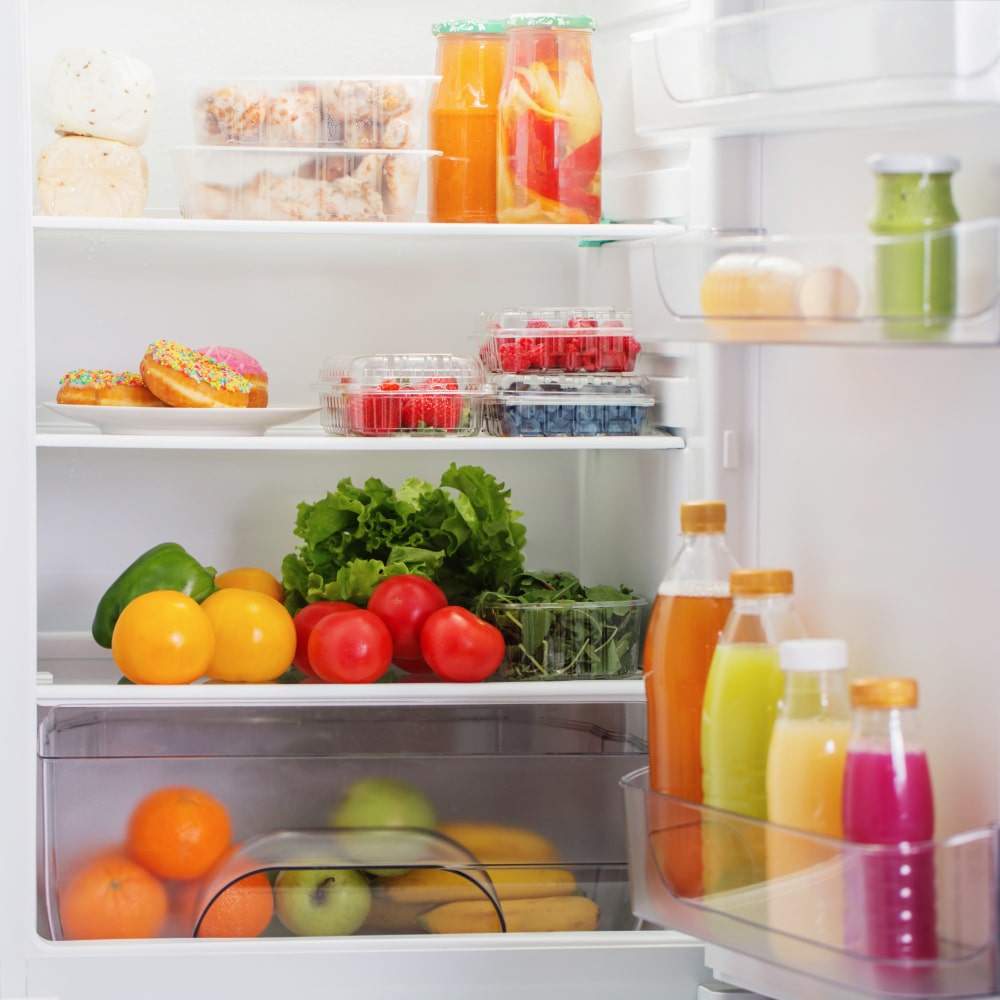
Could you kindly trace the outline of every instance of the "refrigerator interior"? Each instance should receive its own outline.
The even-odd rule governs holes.
[[[588,246],[566,230],[510,232],[392,227],[379,231],[178,225],[170,148],[191,142],[190,84],[198,78],[429,72],[433,64],[432,22],[470,14],[460,3],[241,5],[238,16],[224,5],[22,0],[0,14],[9,100],[2,111],[20,153],[1,201],[11,313],[10,362],[22,376],[5,406],[14,515],[4,533],[19,577],[4,584],[11,645],[10,689],[0,717],[12,737],[2,779],[20,814],[39,818],[5,830],[11,900],[0,912],[0,995],[84,997],[200,995],[220,981],[254,987],[252,995],[307,988],[336,971],[352,996],[381,996],[403,979],[415,996],[544,996],[567,985],[585,996],[690,997],[711,972],[777,997],[818,996],[816,982],[782,978],[734,951],[707,949],[673,930],[602,930],[590,935],[499,935],[485,942],[427,936],[415,947],[379,939],[97,943],[53,941],[46,926],[45,871],[72,838],[61,820],[41,857],[47,805],[100,816],[81,788],[93,780],[121,809],[147,774],[200,773],[227,785],[250,762],[272,781],[303,781],[331,759],[388,761],[428,776],[450,795],[470,775],[495,774],[501,793],[480,793],[483,814],[544,814],[549,781],[570,801],[547,820],[561,836],[600,816],[574,858],[623,863],[621,776],[642,765],[642,680],[530,691],[491,685],[437,699],[428,691],[216,694],[122,692],[114,666],[87,643],[92,608],[110,580],[141,550],[174,537],[212,566],[273,566],[293,548],[296,504],[317,498],[343,478],[436,479],[451,462],[481,464],[506,484],[528,530],[527,566],[570,570],[589,580],[629,585],[650,598],[675,546],[678,503],[712,495],[729,503],[731,544],[743,564],[789,566],[808,631],[849,640],[852,673],[905,673],[918,679],[941,838],[996,824],[999,787],[994,665],[1000,648],[987,608],[1000,549],[990,523],[1000,488],[992,438],[999,411],[996,311],[964,327],[972,343],[839,346],[828,329],[813,344],[765,343],[773,332],[759,323],[741,343],[720,343],[706,323],[670,311],[671,283],[694,287],[694,254],[673,256],[674,222],[702,241],[761,230],[817,243],[844,233],[863,241],[872,198],[870,153],[915,150],[960,156],[954,191],[963,223],[1000,218],[1000,85],[987,65],[994,24],[971,3],[930,5],[956,35],[945,39],[914,23],[911,50],[927,53],[928,74],[884,62],[872,19],[864,4],[595,2],[597,79],[604,105],[606,208],[639,239]],[[315,406],[315,375],[329,354],[415,350],[475,353],[485,310],[583,302],[630,307],[674,440],[531,445],[482,439],[414,446],[389,441],[311,444],[307,436],[129,443],[127,436],[92,436],[46,410],[62,372],[77,368],[133,369],[143,346],[159,337],[236,344],[267,362],[274,402]],[[158,96],[147,142],[150,189],[146,225],[74,224],[26,218],[38,153],[54,138],[41,98],[55,52],[84,45],[131,53],[154,68]],[[264,745],[233,754],[214,745],[187,763],[168,739],[154,754],[142,748],[146,735],[216,713],[220,735],[256,711],[280,728],[310,718],[357,723],[358,742],[274,752]],[[808,39],[810,10],[830,7],[844,33],[828,37],[829,63],[810,61],[778,31],[787,10],[794,39]],[[962,272],[974,302],[996,300],[996,260],[985,255]],[[661,89],[680,79],[692,87],[663,118]],[[78,715],[101,749],[62,742]],[[517,784],[518,765],[533,776],[527,793]]]

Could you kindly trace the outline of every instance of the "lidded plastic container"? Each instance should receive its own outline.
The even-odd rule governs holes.
[[[885,959],[908,960],[935,959],[938,954],[936,889],[933,839],[935,818],[930,770],[918,723],[918,684],[909,677],[872,677],[853,680],[850,690],[853,725],[846,756],[843,803],[844,838],[855,842],[895,846],[883,852],[867,852],[860,858],[861,869],[849,883],[847,913],[855,915],[847,927],[847,945],[867,955]]]
[[[383,354],[353,357],[335,356],[327,359],[323,366],[317,387],[320,397],[322,427],[328,434],[365,436],[410,435],[475,435],[481,428],[483,401],[490,393],[480,364],[475,359],[454,355]]]
[[[591,372],[633,372],[641,349],[632,332],[630,311],[600,306],[564,307],[512,308],[489,314],[484,320],[489,334],[480,349],[480,357],[490,371],[519,374],[538,371]]]
[[[599,223],[601,218],[602,108],[594,76],[590,40],[596,25],[591,17],[576,15],[548,14],[519,14],[506,19],[508,38],[504,77],[499,106],[497,214],[500,223]]]
[[[436,71],[440,78],[431,96],[428,125],[428,145],[443,154],[431,162],[428,191],[428,221],[460,223],[496,222],[497,146],[498,103],[504,68],[506,38],[503,20],[453,20],[432,25],[437,40]]]

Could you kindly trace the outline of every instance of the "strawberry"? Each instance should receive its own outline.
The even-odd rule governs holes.
[[[408,429],[429,429],[456,430],[461,422],[463,407],[463,397],[457,393],[458,384],[454,379],[440,378],[430,378],[421,383],[421,387],[430,391],[408,393],[402,407],[402,426]]]
[[[399,395],[400,384],[393,380],[383,380],[376,389],[366,388],[358,395],[351,395],[349,402],[349,425],[351,430],[362,435],[386,435],[399,430],[401,426],[403,401]]]

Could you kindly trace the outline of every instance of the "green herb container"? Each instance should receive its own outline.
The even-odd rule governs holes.
[[[484,603],[480,616],[500,629],[504,636],[506,649],[503,662],[490,680],[511,681],[596,679],[621,679],[642,675],[641,630],[646,599],[637,597],[628,600],[601,602],[556,601],[549,603]]]

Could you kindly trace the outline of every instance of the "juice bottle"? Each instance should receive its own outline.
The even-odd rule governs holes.
[[[894,238],[875,247],[878,312],[890,321],[887,327],[889,336],[918,337],[936,336],[945,331],[956,306],[956,251],[954,234],[949,228],[959,221],[951,190],[951,176],[961,165],[955,157],[914,154],[893,154],[872,156],[868,161],[876,177],[876,202],[868,226],[874,234]],[[915,322],[900,322],[898,318],[910,319]]]
[[[591,49],[595,20],[584,15],[520,14],[506,19],[508,42],[499,111],[498,150],[497,217],[500,223],[599,223],[601,218],[602,110],[594,76]]]
[[[643,653],[651,789],[698,803],[702,801],[702,780],[700,755],[702,702],[709,667],[718,637],[730,612],[729,575],[738,564],[725,543],[726,507],[722,501],[683,502],[680,509],[681,547],[660,583],[647,628]],[[669,832],[660,838],[659,848],[664,878],[677,896],[700,896],[702,887],[701,837],[697,812],[651,797],[661,812],[653,828]]]
[[[431,99],[429,113],[429,148],[441,151],[441,156],[429,160],[428,217],[431,222],[496,223],[497,139],[498,100],[503,77],[506,43],[504,25],[501,20],[456,20],[434,24],[432,29],[437,39],[436,72],[440,77]]]
[[[844,838],[865,844],[894,845],[894,850],[865,852],[851,890],[859,896],[847,913],[860,914],[860,921],[847,927],[847,946],[874,957],[898,960],[933,959],[937,957],[935,877],[933,848],[934,806],[928,759],[920,738],[917,718],[918,686],[910,677],[856,679],[849,690],[855,717],[846,757],[843,796]]]
[[[767,831],[767,873],[769,881],[769,924],[777,930],[832,946],[842,943],[843,907],[841,853],[834,844],[788,831],[789,827],[830,838],[842,838],[842,796],[845,753],[851,729],[851,712],[846,673],[848,648],[843,640],[805,638],[780,643],[779,660],[785,678],[783,698],[770,740],[766,777],[768,826]]]
[[[772,730],[784,687],[778,656],[778,642],[804,636],[804,630],[793,605],[793,574],[787,569],[737,569],[729,576],[733,606],[714,653],[707,678],[703,706],[701,748],[704,805],[761,820],[767,819],[766,769]],[[703,872],[705,892],[715,892],[762,880],[766,875],[766,838],[764,825],[720,818],[709,826],[703,825]]]

